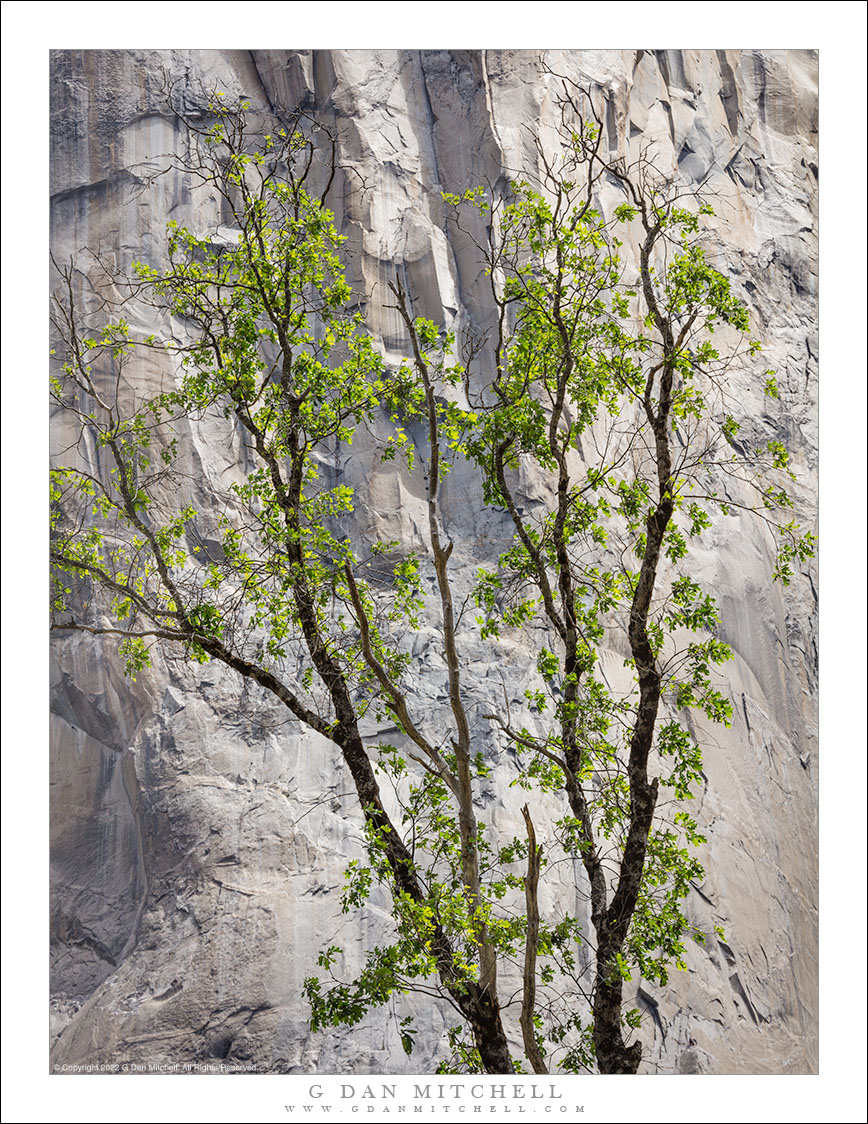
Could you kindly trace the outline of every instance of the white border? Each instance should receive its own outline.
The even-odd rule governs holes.
[[[865,466],[865,4],[860,3],[543,3],[499,8],[491,4],[325,4],[25,3],[3,2],[3,475],[3,663],[5,939],[4,1121],[291,1120],[283,1105],[305,1100],[313,1077],[153,1078],[133,1086],[113,1078],[51,1079],[47,1076],[45,934],[47,866],[47,641],[44,629],[44,468],[47,451],[44,417],[44,310],[47,237],[47,51],[54,47],[106,48],[145,43],[219,49],[233,38],[310,47],[514,47],[525,44],[605,48],[604,43],[819,48],[821,84],[821,574],[821,756],[822,764],[821,1073],[819,1077],[577,1078],[570,1085],[570,1100],[586,1108],[576,1119],[616,1121],[860,1121],[864,1120],[864,876]],[[310,1119],[396,1120],[395,1112],[359,1112],[309,1114]],[[506,1119],[563,1119],[526,1112]]]

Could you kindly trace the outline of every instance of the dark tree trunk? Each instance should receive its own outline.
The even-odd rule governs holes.
[[[621,1027],[622,980],[615,967],[610,961],[608,978],[602,978],[605,971],[604,965],[599,965],[594,1004],[594,1038],[597,1062],[601,1074],[636,1074],[642,1055],[641,1045],[637,1041],[629,1047],[624,1044]]]
[[[466,1016],[470,1024],[485,1072],[492,1074],[511,1074],[515,1073],[497,1002],[492,1000],[488,995],[477,990],[468,1000]]]

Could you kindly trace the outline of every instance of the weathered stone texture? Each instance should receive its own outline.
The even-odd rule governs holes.
[[[323,943],[345,943],[350,969],[384,930],[385,913],[343,916],[337,903],[346,859],[359,852],[360,828],[346,771],[335,748],[286,720],[280,709],[214,664],[197,670],[164,658],[134,684],[123,678],[111,648],[92,637],[64,635],[55,645],[52,829],[53,1062],[251,1060],[263,1071],[417,1072],[429,1065],[450,1015],[419,1000],[419,1048],[408,1062],[393,1026],[371,1017],[361,1033],[309,1035],[299,987]],[[62,258],[90,246],[113,252],[120,263],[158,257],[166,218],[195,219],[197,201],[179,175],[163,177],[151,192],[135,196],[136,166],[172,149],[177,135],[162,103],[161,76],[201,78],[260,106],[306,104],[324,112],[337,126],[342,177],[330,200],[349,245],[351,280],[368,293],[368,325],[390,351],[400,346],[399,325],[383,290],[399,263],[419,312],[460,327],[484,327],[490,312],[472,244],[444,225],[440,194],[536,167],[535,137],[554,145],[555,82],[536,51],[273,52],[62,51],[52,57],[52,218],[55,253]],[[722,922],[728,940],[690,949],[688,968],[661,991],[643,986],[647,1073],[811,1073],[817,1066],[816,615],[814,583],[802,578],[785,591],[769,582],[770,544],[756,523],[734,516],[718,525],[700,555],[700,577],[719,593],[724,637],[737,653],[729,679],[736,717],[730,730],[710,732],[699,821],[709,836],[706,880],[688,903],[689,918],[705,929]],[[799,477],[797,508],[811,522],[816,461],[816,58],[808,52],[574,52],[549,52],[548,67],[590,84],[601,102],[607,148],[633,154],[651,143],[659,167],[705,183],[717,197],[719,244],[712,257],[748,299],[787,398],[785,433]],[[375,466],[363,441],[340,468],[362,497],[357,533],[416,541],[424,519],[421,490],[390,465]],[[446,483],[445,516],[468,566],[504,541],[505,527],[467,498],[472,481],[457,470]],[[196,502],[208,505],[208,483],[229,469],[234,452],[218,449],[204,426],[191,429],[191,467],[203,481]],[[493,656],[483,647],[466,652],[481,677],[520,688],[527,658],[518,641]],[[443,680],[424,629],[415,641],[425,674],[414,675],[416,692],[436,710]],[[744,384],[736,390],[760,431],[778,432],[756,388]],[[502,822],[519,821],[516,799],[501,790],[490,794]],[[143,386],[157,378],[156,370],[141,369]]]

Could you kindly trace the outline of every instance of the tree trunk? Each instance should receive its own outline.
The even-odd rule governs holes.
[[[609,958],[606,964],[598,958],[597,975],[594,1004],[594,1040],[598,1067],[601,1074],[636,1074],[642,1054],[640,1043],[636,1042],[629,1047],[625,1045],[621,1029],[622,979]]]
[[[488,994],[478,991],[472,999],[467,1015],[486,1074],[514,1074],[515,1070],[512,1061],[497,1002],[492,1000]]]

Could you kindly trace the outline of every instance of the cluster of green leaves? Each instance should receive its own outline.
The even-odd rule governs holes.
[[[328,962],[319,961],[332,974],[328,985],[314,975],[305,980],[305,994],[312,1008],[312,1028],[358,1021],[373,1008],[383,1006],[393,995],[429,989],[436,974],[436,942],[445,938],[451,946],[455,991],[478,979],[478,952],[480,921],[484,918],[488,933],[500,956],[518,956],[526,930],[526,917],[515,909],[515,895],[524,888],[517,866],[526,858],[526,840],[513,839],[498,848],[488,840],[482,823],[476,840],[483,866],[483,902],[470,901],[463,880],[462,849],[456,808],[443,780],[425,773],[417,780],[405,755],[389,744],[380,744],[380,769],[393,783],[402,807],[401,820],[426,894],[423,902],[392,891],[395,940],[385,948],[376,948],[368,955],[364,969],[349,983],[331,970],[342,950],[336,946],[328,950]],[[348,866],[342,900],[344,912],[365,905],[377,885],[391,886],[392,876],[386,856],[388,839],[382,832],[366,831],[367,861],[352,860]],[[481,755],[473,764],[474,778],[481,779],[491,771]],[[541,941],[541,955],[551,955],[551,938],[544,929]],[[458,1037],[450,1045],[457,1050]],[[408,1054],[413,1042],[405,1042]]]
[[[375,541],[361,560],[347,533],[356,498],[334,467],[360,427],[392,426],[378,452],[432,481],[459,459],[476,468],[484,500],[511,519],[515,537],[477,577],[477,634],[495,646],[509,630],[522,629],[537,656],[524,693],[531,715],[518,730],[497,700],[498,736],[521,763],[510,782],[563,805],[546,823],[540,871],[618,866],[634,823],[631,747],[639,719],[641,669],[631,655],[620,682],[603,659],[633,628],[643,577],[653,567],[656,593],[640,626],[660,678],[661,709],[651,763],[675,802],[690,801],[703,783],[701,750],[681,712],[692,709],[727,725],[732,711],[716,671],[732,654],[718,635],[717,603],[691,575],[691,554],[718,516],[739,506],[716,491],[718,474],[730,466],[740,431],[721,387],[733,349],[710,336],[748,333],[748,312],[697,242],[708,206],[680,207],[660,191],[619,206],[608,220],[573,181],[594,129],[586,129],[544,193],[517,181],[507,201],[493,202],[481,188],[443,198],[450,208],[481,213],[490,227],[489,278],[499,317],[491,382],[475,394],[454,335],[428,319],[408,317],[413,355],[388,371],[356,310],[333,217],[307,182],[315,145],[302,128],[278,129],[251,143],[239,113],[217,100],[190,167],[221,195],[231,230],[169,223],[167,263],[135,265],[135,288],[171,318],[172,339],[136,339],[120,317],[96,333],[65,333],[70,354],[52,388],[56,402],[75,413],[100,463],[59,466],[51,474],[57,618],[92,608],[108,616],[131,675],[147,667],[155,638],[178,641],[193,661],[219,658],[282,694],[315,730],[338,739],[334,681],[347,686],[354,718],[397,727],[404,745],[378,744],[378,769],[393,789],[413,892],[397,877],[392,832],[365,803],[365,859],[349,863],[342,909],[362,909],[382,885],[392,896],[393,939],[374,948],[361,972],[347,983],[340,946],[329,945],[304,985],[313,1029],[353,1024],[408,990],[450,996],[457,1005],[480,982],[483,944],[501,962],[519,964],[531,929],[524,901],[530,846],[479,819],[468,838],[464,770],[477,807],[494,759],[478,751],[463,761],[449,734],[425,743],[405,709],[412,634],[423,620],[426,554]],[[646,838],[641,881],[625,938],[604,972],[665,984],[671,964],[682,967],[690,930],[681,903],[704,872],[695,852],[704,841],[689,813],[682,808],[660,816]],[[593,1025],[574,1002],[599,937],[563,908],[539,919],[534,953],[542,992],[532,1016],[538,1047],[567,1073],[594,1065]],[[243,466],[213,511],[198,512],[187,502],[179,438],[204,417],[217,418],[244,448]],[[140,349],[162,351],[178,361],[175,387],[124,409],[123,368]],[[745,459],[768,518],[788,507],[786,448],[774,439]],[[629,282],[617,231],[627,224],[656,256],[639,283]],[[450,1057],[441,1072],[481,1072],[479,1045],[460,1027],[449,1032]],[[785,582],[812,551],[812,539],[785,522],[777,573]],[[434,552],[441,595],[451,547]],[[655,553],[650,537],[663,507],[668,521]],[[468,851],[478,860],[479,890],[468,887]],[[404,1017],[398,1035],[409,1055],[415,1031]],[[517,501],[517,479],[537,481],[533,495]],[[682,449],[663,473],[660,446]],[[773,371],[764,371],[765,393],[777,397]]]

